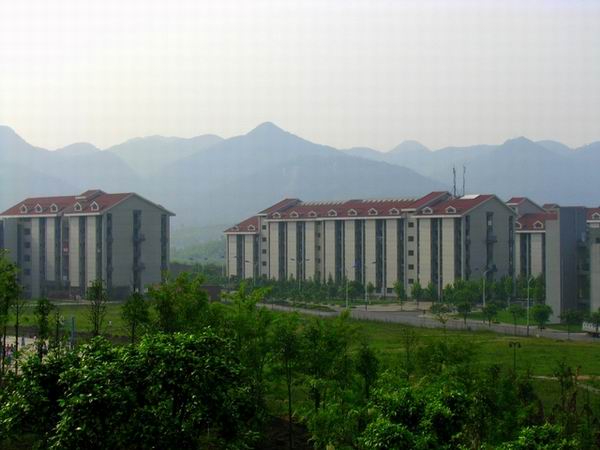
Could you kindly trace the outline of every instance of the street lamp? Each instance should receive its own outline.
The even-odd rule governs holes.
[[[535,279],[532,275],[527,280],[527,336],[529,336],[530,324],[530,285],[531,281]]]
[[[510,341],[509,343],[509,347],[513,349],[513,371],[516,376],[516,354],[517,348],[521,348],[521,343],[517,341]]]

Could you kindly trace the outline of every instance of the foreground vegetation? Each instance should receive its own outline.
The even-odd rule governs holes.
[[[268,295],[268,288],[253,289],[244,284],[226,298],[228,303],[210,303],[201,286],[203,280],[183,274],[150,291],[147,299],[135,294],[123,305],[109,304],[100,282],[94,284],[80,320],[87,322],[90,338],[71,349],[65,332],[53,337],[53,319],[56,307],[42,299],[33,306],[38,351],[19,356],[20,370],[13,361],[3,366],[0,395],[0,448],[127,448],[212,448],[425,449],[450,448],[551,449],[596,448],[600,442],[600,403],[598,394],[581,382],[600,372],[600,352],[594,345],[531,338],[516,340],[490,334],[417,329],[390,324],[355,322],[346,315],[327,319],[275,312],[257,305]],[[112,326],[123,330],[130,344],[112,342],[103,337],[109,315],[115,318]],[[281,435],[272,436],[273,416],[282,419]],[[6,325],[14,307],[3,315]]]

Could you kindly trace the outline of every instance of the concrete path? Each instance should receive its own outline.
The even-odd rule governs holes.
[[[365,310],[363,306],[352,307],[349,314],[353,319],[402,324],[416,327],[433,328],[443,328],[442,324],[434,317],[405,306],[401,312],[399,305],[370,305]],[[449,319],[446,324],[446,330],[467,330],[490,331],[511,336],[515,336],[515,326],[508,324],[495,324],[489,325],[479,320],[468,319],[465,326],[463,319]],[[529,337],[541,337],[558,340],[565,340],[596,342],[600,343],[600,339],[592,337],[586,333],[571,333],[569,337],[566,332],[548,329],[540,330],[535,326],[530,326]],[[264,306],[274,310],[287,311],[295,311],[305,314],[327,317],[335,317],[344,309],[338,308],[332,312],[298,308],[280,305],[263,304]],[[527,326],[517,325],[516,330],[516,336],[527,337]],[[422,304],[423,308],[430,306]]]

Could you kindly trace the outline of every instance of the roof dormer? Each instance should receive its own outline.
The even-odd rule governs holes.
[[[517,221],[515,224],[516,228],[518,229],[522,229],[522,225],[521,223]]]
[[[240,226],[236,225],[232,228],[232,230],[237,232],[238,230],[239,232],[239,227]]]
[[[422,213],[425,214],[432,214],[433,212],[432,208],[428,207],[424,207],[426,208],[423,208]]]
[[[28,211],[28,209],[26,205],[24,204],[22,204],[19,209],[20,213],[22,214],[26,214]]]
[[[337,217],[337,211],[333,209],[332,209],[328,211],[327,215],[330,217]]]
[[[276,219],[277,219],[281,218],[281,214],[279,212],[275,212],[272,217]]]
[[[78,202],[76,203],[75,203],[74,207],[74,211],[79,212],[83,211],[82,210],[82,205]]]
[[[42,206],[38,203],[34,208],[34,211],[37,213],[42,213],[43,211],[43,210]]]
[[[299,216],[298,212],[294,211],[293,210],[290,214],[290,217],[293,218],[298,218]]]
[[[446,213],[449,214],[454,214],[458,211],[452,206],[448,206],[445,210]]]
[[[537,221],[533,224],[533,228],[536,229],[543,229],[544,227],[543,223],[541,221]]]
[[[378,215],[378,211],[374,208],[370,208],[368,211],[368,215],[370,216],[374,216]]]
[[[352,208],[348,210],[347,215],[349,216],[353,216],[351,217],[357,216],[358,213],[357,212],[355,209]]]
[[[311,211],[308,213],[308,217],[313,218],[317,217],[317,213],[315,211]]]
[[[253,225],[249,225],[248,228],[249,231],[256,231],[256,227]]]
[[[389,214],[392,215],[399,215],[400,213],[400,211],[396,208],[392,208],[389,210]]]
[[[595,220],[600,220],[600,213],[596,212],[592,214],[592,219]]]
[[[58,206],[54,203],[50,205],[50,211],[53,213],[57,213],[58,211]]]
[[[91,211],[98,211],[100,209],[98,203],[95,201],[92,202],[90,207]]]

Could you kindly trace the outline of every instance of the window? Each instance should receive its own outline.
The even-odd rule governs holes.
[[[95,201],[93,202],[92,203],[90,209],[93,211],[97,211],[99,210],[99,206]]]
[[[24,255],[24,261],[26,262],[30,262],[31,260],[31,256],[29,255]]]
[[[408,240],[409,242],[413,242],[414,240],[414,236],[408,236]]]
[[[596,237],[595,241],[596,243],[600,243],[600,237]]]
[[[266,242],[267,240],[267,238],[266,237],[262,237],[262,242]]]
[[[25,242],[24,244],[24,248],[29,249],[31,248],[31,242]]]
[[[414,222],[409,222],[408,225],[409,228],[414,228]]]
[[[76,203],[74,207],[74,210],[78,212],[82,211],[82,207],[80,203]]]
[[[262,230],[266,230],[267,229],[267,225],[265,224],[262,225]]]
[[[409,270],[414,270],[414,264],[409,264],[408,266]]]
[[[408,253],[409,256],[414,256],[414,250],[409,250]]]
[[[25,269],[24,272],[25,276],[30,276],[31,274],[31,270],[29,269]]]
[[[262,266],[266,267],[267,263],[266,261],[262,261]]]
[[[24,235],[31,235],[31,229],[29,228],[24,228],[23,233],[24,231]]]
[[[262,254],[266,254],[267,252],[267,250],[266,249],[262,249]]]
[[[393,288],[387,288],[386,292],[388,293],[386,294],[392,294],[393,292]]]
[[[410,278],[408,280],[408,284],[414,284],[414,279]]]
[[[321,251],[321,246],[319,245],[317,245],[316,249],[318,250],[316,251]]]
[[[52,204],[50,207],[50,211],[54,213],[56,213],[58,210],[58,206],[56,204]]]

